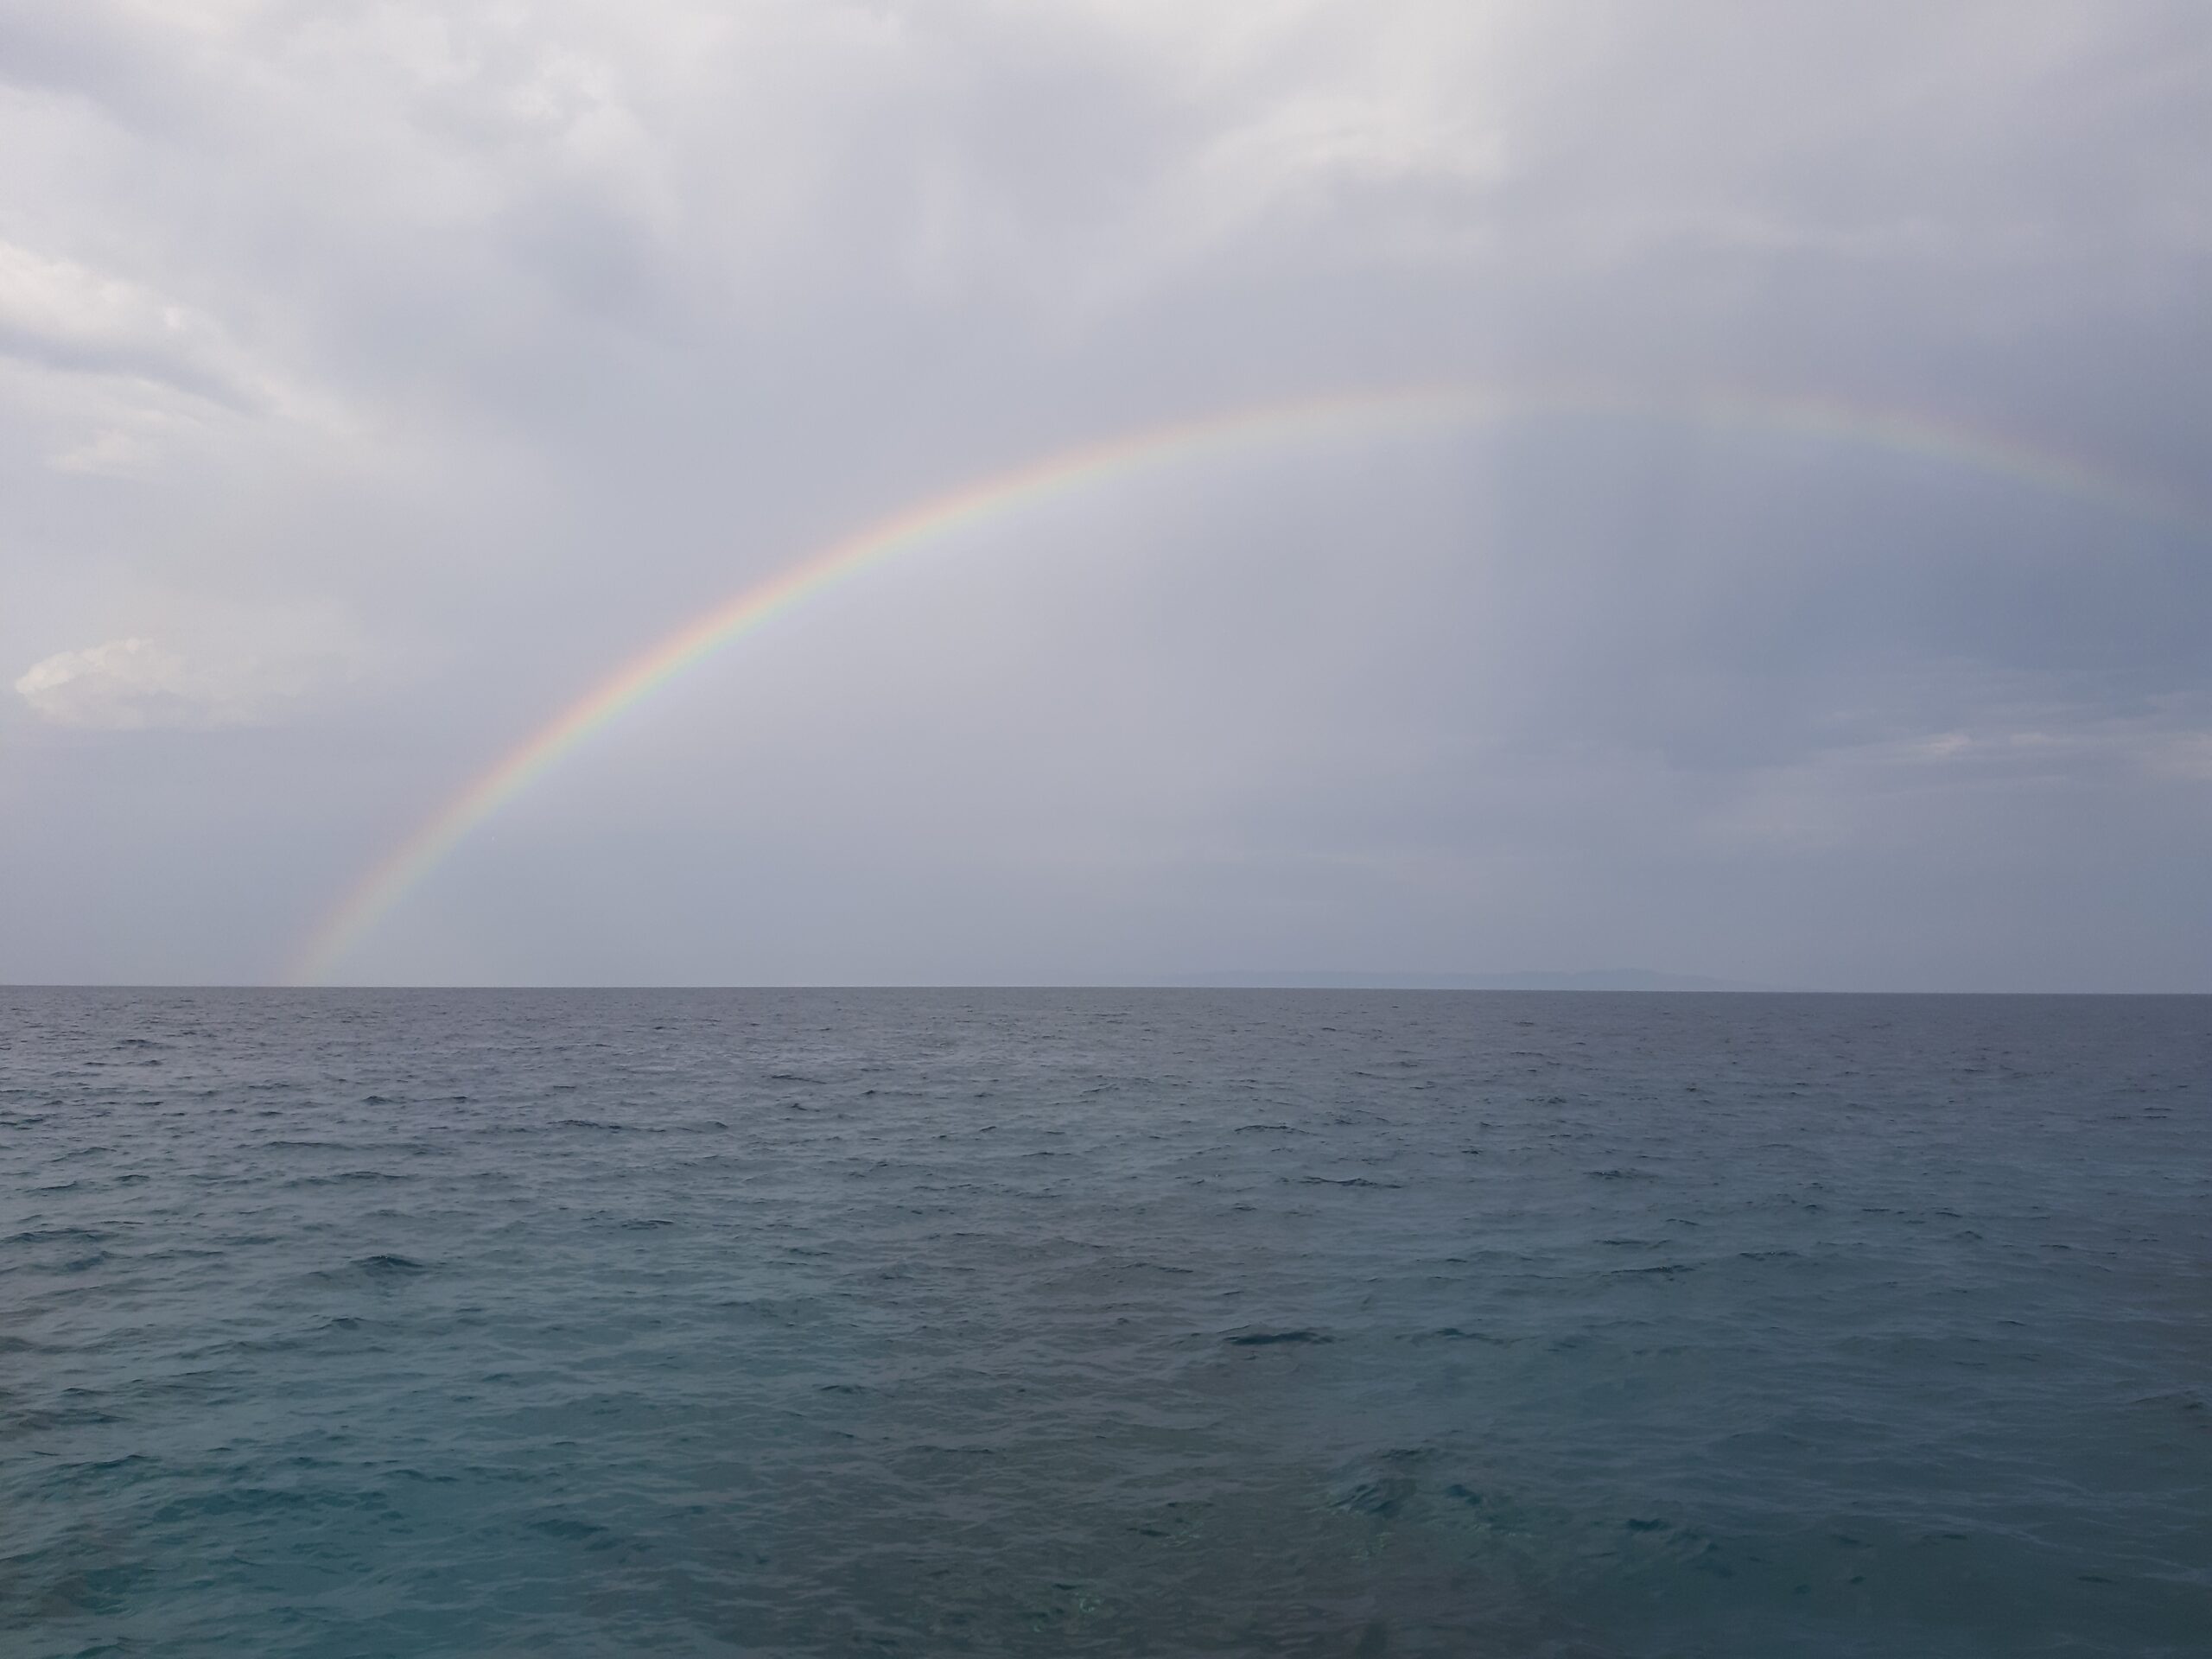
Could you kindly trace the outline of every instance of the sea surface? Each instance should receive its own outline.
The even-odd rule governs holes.
[[[0,989],[0,1654],[182,1656],[825,1655],[2133,1656],[2212,1653],[2212,1001],[1291,991],[300,992]]]

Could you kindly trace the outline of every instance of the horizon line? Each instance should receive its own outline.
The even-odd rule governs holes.
[[[1132,979],[1007,981],[859,981],[588,982],[365,982],[302,984],[275,981],[92,981],[0,980],[0,990],[246,991],[315,995],[378,991],[491,993],[526,992],[801,992],[1141,991],[1154,992],[1274,991],[1424,992],[1484,995],[1692,995],[1705,996],[2202,997],[2212,998],[2212,988],[2051,989],[1904,987],[1869,988],[1745,985],[1725,982],[1711,985],[1661,985],[1376,983],[1401,976],[1375,974],[1362,982],[1264,983],[1232,977],[1205,982],[1194,976]],[[1536,978],[1533,976],[1464,976],[1468,978]],[[1455,976],[1402,976],[1407,981]]]

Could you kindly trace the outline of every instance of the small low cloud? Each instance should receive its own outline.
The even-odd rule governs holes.
[[[110,428],[52,457],[48,462],[55,470],[71,474],[130,478],[146,471],[158,457],[158,449],[143,436],[117,428]]]
[[[276,724],[344,671],[344,664],[328,657],[188,657],[145,639],[134,637],[54,654],[35,664],[16,680],[13,687],[35,713],[57,726],[99,730],[200,729]]]

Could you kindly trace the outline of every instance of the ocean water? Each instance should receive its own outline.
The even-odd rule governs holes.
[[[2212,999],[2049,999],[1312,992],[170,992],[0,989],[0,1653],[60,1655],[1166,1654],[1683,1656],[2201,1655],[2212,1650]]]

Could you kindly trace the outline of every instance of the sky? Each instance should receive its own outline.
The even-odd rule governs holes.
[[[0,0],[0,981],[490,983],[1116,982],[1227,973],[1486,974],[1640,968],[1779,988],[2212,991],[2212,13],[2196,0],[1793,5],[1391,0],[639,0],[630,4]],[[1007,499],[812,590],[631,698],[370,905],[361,885],[563,712],[718,606],[948,493],[1124,438],[1140,459]],[[1159,439],[1194,422],[1233,441]]]

